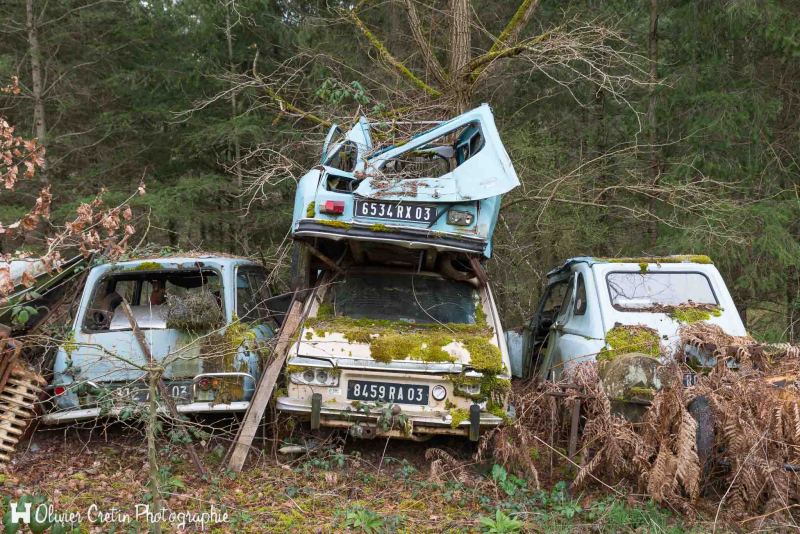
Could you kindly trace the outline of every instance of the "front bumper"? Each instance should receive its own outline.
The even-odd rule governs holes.
[[[125,407],[117,407],[104,411],[101,415],[101,408],[74,409],[54,411],[46,414],[40,419],[45,425],[55,425],[63,423],[94,419],[101,417],[118,417]],[[210,402],[196,402],[185,404],[178,404],[176,407],[178,413],[218,413],[241,412],[246,411],[249,405],[249,401],[237,401],[224,404],[214,404]],[[166,407],[161,405],[157,411],[162,414],[166,413]]]
[[[465,236],[435,231],[424,228],[391,227],[386,225],[381,226],[382,230],[377,231],[372,229],[375,225],[354,223],[347,227],[340,227],[328,225],[311,219],[303,219],[298,222],[294,232],[294,237],[319,237],[337,240],[350,239],[361,241],[382,242],[400,244],[409,248],[427,248],[431,247],[441,250],[455,251],[475,254],[484,252],[487,244],[486,240],[477,237]]]
[[[454,428],[451,424],[452,419],[448,412],[439,412],[428,414],[417,414],[407,411],[402,412],[413,424],[413,434],[428,434],[469,435],[471,422],[467,419]],[[343,427],[348,427],[356,423],[376,423],[379,416],[365,413],[338,403],[334,405],[324,403],[320,409],[320,422],[322,426]],[[312,402],[289,397],[278,397],[277,402],[277,410],[310,419],[312,414]],[[481,428],[492,428],[501,425],[504,421],[499,417],[487,412],[481,412],[479,424]],[[380,433],[379,431],[377,435],[401,435],[396,432]]]

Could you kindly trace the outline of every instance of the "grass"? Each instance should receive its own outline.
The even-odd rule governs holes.
[[[382,454],[386,441],[344,443],[334,447],[320,447],[315,453],[296,459],[281,456],[278,463],[268,449],[264,454],[250,453],[256,460],[241,473],[220,472],[220,462],[225,450],[210,442],[202,457],[211,474],[205,479],[198,476],[181,448],[164,445],[161,449],[161,482],[168,491],[164,498],[170,510],[207,510],[211,504],[230,515],[228,524],[206,527],[208,532],[353,532],[370,533],[411,532],[693,532],[692,528],[679,518],[652,504],[600,493],[572,494],[563,480],[543,490],[533,489],[529,481],[506,472],[502,467],[489,465],[470,467],[470,480],[462,482],[454,479],[435,481],[428,479],[429,465],[423,453],[429,445],[392,441],[384,458]],[[39,494],[60,512],[83,511],[94,502],[105,508],[130,510],[147,497],[145,455],[140,440],[111,435],[108,443],[94,442],[84,449],[80,439],[66,440],[55,432],[48,441],[35,437],[42,450],[4,476],[0,494],[14,496]],[[125,526],[124,532],[144,526],[140,523]]]

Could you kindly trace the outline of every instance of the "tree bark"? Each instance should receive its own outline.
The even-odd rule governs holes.
[[[658,140],[658,128],[656,110],[657,103],[656,86],[658,79],[658,0],[650,0],[650,12],[648,46],[648,51],[650,66],[649,76],[650,80],[647,109],[649,156],[649,166],[652,185],[656,186],[660,179],[660,154],[657,146]],[[651,246],[655,245],[658,238],[658,221],[651,221],[648,230],[650,236]],[[650,201],[650,212],[657,208],[657,200],[654,196]]]
[[[449,57],[449,69],[453,82],[452,92],[457,113],[464,113],[470,105],[470,83],[467,68],[471,55],[470,23],[471,17],[469,0],[451,0],[451,31]]]
[[[31,65],[32,85],[34,104],[34,126],[35,134],[40,145],[45,146],[46,128],[46,121],[43,94],[43,79],[41,59],[41,52],[35,18],[33,0],[26,0],[26,14],[29,49]],[[45,174],[40,172],[42,181],[46,181]]]

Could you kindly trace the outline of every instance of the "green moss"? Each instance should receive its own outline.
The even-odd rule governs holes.
[[[500,418],[507,424],[511,422],[511,419],[507,412],[501,403],[499,403],[490,400],[487,404],[487,412]]]
[[[468,398],[476,402],[483,402],[488,400],[492,400],[498,402],[503,399],[512,386],[510,380],[501,378],[490,374],[478,377],[468,377],[461,375],[449,375],[447,379],[453,383],[454,395],[463,398]],[[466,392],[465,387],[475,388],[479,386],[479,392],[474,394]]]
[[[670,312],[670,317],[677,321],[687,324],[691,324],[696,322],[709,320],[712,316],[719,317],[722,313],[720,309],[716,307],[711,308],[707,308],[692,306],[686,306],[684,307],[677,307]]]
[[[371,340],[371,355],[374,360],[387,363],[396,360],[409,359],[427,362],[452,362],[456,359],[442,348],[453,341],[453,337],[442,333],[396,334],[383,333]]]
[[[233,320],[226,328],[225,333],[225,337],[235,352],[241,346],[247,342],[255,341],[256,337],[255,332],[247,324],[240,321],[236,315],[234,315]]]
[[[306,340],[310,340],[313,339],[313,332],[311,331],[307,331],[305,335]]]
[[[306,214],[307,218],[313,218],[316,216],[315,201],[313,201],[308,204],[306,211]]]
[[[605,339],[608,346],[601,351],[597,357],[597,361],[611,361],[619,355],[634,352],[642,353],[654,357],[660,356],[661,349],[657,331],[649,327],[641,325],[622,325],[618,324],[608,332]]]
[[[639,264],[640,272],[642,273],[646,273],[648,268],[648,266],[649,264],[645,262],[640,262]]]
[[[461,341],[470,354],[470,364],[477,370],[486,374],[496,374],[502,372],[504,368],[502,360],[502,356],[499,348],[484,337],[471,337]]]
[[[463,422],[469,419],[469,412],[467,409],[460,408],[456,409],[449,410],[451,417],[451,427],[455,429]]]
[[[332,304],[327,302],[322,302],[318,307],[316,317],[318,320],[322,320],[329,319],[334,317],[334,308]]]
[[[377,232],[389,232],[393,231],[392,228],[391,228],[384,224],[374,224],[369,227],[370,231]]]
[[[675,256],[633,257],[610,258],[604,257],[597,258],[595,260],[612,263],[638,263],[641,269],[642,264],[657,264],[680,263],[714,264],[709,256],[705,255],[673,255]],[[643,272],[647,269],[642,269]]]
[[[138,271],[153,271],[160,270],[164,269],[163,265],[160,263],[152,261],[144,261],[134,266],[129,270]]]
[[[449,411],[455,409],[456,407],[456,405],[448,399],[445,402],[445,409]]]
[[[487,318],[485,311],[484,311],[482,303],[479,300],[476,304],[475,313],[475,325],[486,326],[488,325]]]
[[[352,226],[352,224],[341,221],[329,220],[316,220],[317,223],[332,227],[344,229],[350,229]]]
[[[631,387],[628,391],[628,399],[637,399],[652,400],[655,394],[655,390],[653,388],[641,387]]]

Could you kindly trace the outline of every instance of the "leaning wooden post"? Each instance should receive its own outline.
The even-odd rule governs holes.
[[[135,337],[144,355],[147,359],[151,370],[155,368],[156,363],[145,337],[133,315],[132,311],[127,301],[123,299],[120,305],[130,324]],[[159,376],[156,384],[159,395],[166,406],[168,412],[178,425],[178,427],[184,435],[188,437],[188,433],[182,424],[174,401],[167,390],[166,386],[163,381],[163,376]],[[200,475],[206,475],[206,471],[191,441],[187,439],[186,444],[187,450],[195,465]]]
[[[256,433],[259,424],[264,414],[277,380],[282,369],[293,340],[293,335],[300,326],[303,313],[303,302],[298,300],[296,293],[280,330],[272,361],[257,383],[255,392],[251,400],[239,429],[237,435],[228,452],[228,468],[235,472],[240,472],[243,466]]]

